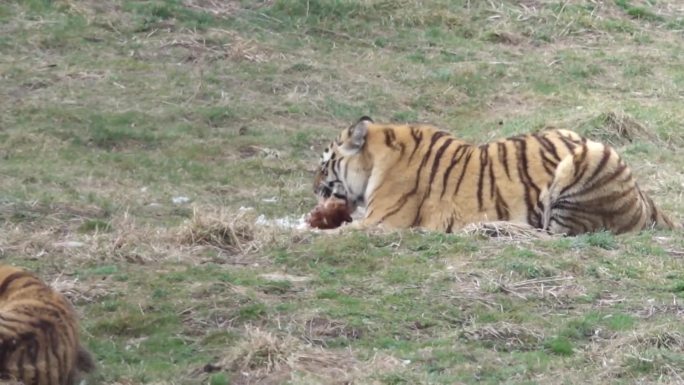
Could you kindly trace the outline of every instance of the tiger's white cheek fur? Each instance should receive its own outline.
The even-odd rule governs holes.
[[[348,172],[348,180],[345,181],[346,187],[348,191],[348,196],[358,203],[365,206],[367,188],[370,175],[361,165],[349,165],[350,168]]]
[[[321,157],[321,164],[324,164],[330,160],[332,156],[333,152],[328,148],[326,148],[323,153]]]

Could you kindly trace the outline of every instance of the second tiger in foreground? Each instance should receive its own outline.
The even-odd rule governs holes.
[[[366,206],[366,213],[359,226],[382,225],[392,228],[420,227],[434,230],[451,232],[470,223],[486,221],[508,221],[522,223],[559,233],[574,234],[603,230],[621,233],[641,230],[648,227],[671,228],[676,227],[639,188],[629,169],[611,147],[589,140],[571,131],[555,129],[512,137],[477,146],[465,142],[444,131],[428,125],[379,124],[364,116],[355,124],[344,130],[325,150],[314,183],[314,191],[322,199],[333,197],[346,200],[352,211],[359,206]]]
[[[0,384],[5,380],[15,380],[27,385],[71,385],[77,383],[82,373],[91,372],[94,368],[94,363],[90,355],[79,342],[79,330],[75,312],[67,300],[60,294],[50,288],[32,273],[6,265],[0,265]]]

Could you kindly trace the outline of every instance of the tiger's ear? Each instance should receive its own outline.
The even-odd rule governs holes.
[[[366,141],[368,130],[367,124],[373,122],[368,116],[364,116],[354,125],[348,128],[348,137],[340,148],[342,151],[344,156],[351,156],[359,152],[363,147]]]

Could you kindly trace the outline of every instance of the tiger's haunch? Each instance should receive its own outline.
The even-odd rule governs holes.
[[[30,272],[6,265],[0,265],[0,384],[3,379],[18,380],[27,385],[69,385],[76,384],[82,374],[94,370],[94,361],[88,352],[80,343],[77,317],[72,306],[62,295],[48,287],[44,282]]]

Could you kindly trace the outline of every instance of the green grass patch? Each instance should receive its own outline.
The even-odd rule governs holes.
[[[569,356],[573,355],[574,351],[573,345],[568,339],[561,337],[557,337],[550,340],[545,344],[547,349],[552,353],[557,355],[564,356]]]

